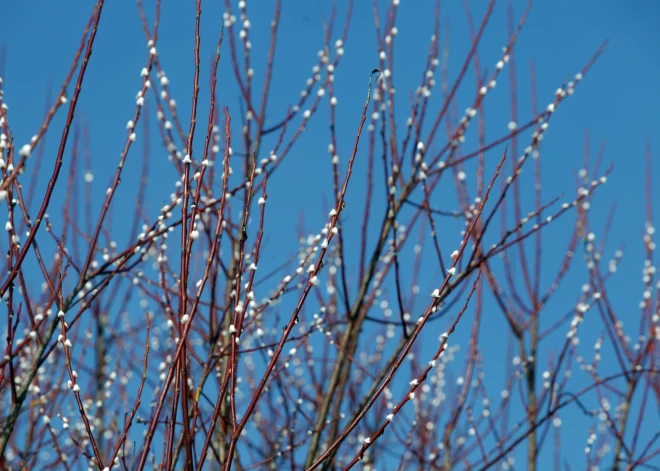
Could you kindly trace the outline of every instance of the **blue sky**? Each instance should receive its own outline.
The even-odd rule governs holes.
[[[616,203],[616,218],[608,237],[604,258],[608,259],[625,243],[625,256],[611,289],[612,302],[624,318],[627,311],[636,330],[642,291],[641,274],[643,255],[641,236],[645,223],[644,148],[647,137],[655,150],[659,145],[660,61],[660,3],[654,1],[536,0],[516,47],[515,56],[521,117],[531,117],[529,66],[534,61],[539,106],[542,110],[554,99],[554,91],[583,67],[606,38],[608,47],[573,95],[555,112],[542,148],[544,202],[562,193],[568,201],[575,193],[575,177],[582,166],[585,134],[589,132],[592,156],[605,144],[604,162],[615,166],[606,186],[599,191],[590,216],[599,235],[612,204]],[[68,69],[90,11],[88,3],[35,1],[2,4],[3,27],[0,31],[0,45],[5,44],[4,101],[9,106],[12,129],[19,147],[28,141],[41,123],[48,86],[55,94]],[[106,4],[76,116],[89,122],[97,212],[122,148],[148,53],[135,2],[121,1]],[[269,184],[269,251],[263,263],[276,267],[298,248],[296,228],[304,214],[304,228],[315,234],[326,220],[327,203],[332,198],[327,125],[327,99]],[[296,102],[322,45],[321,11],[328,16],[331,2],[294,0],[284,2],[268,114],[276,122],[289,105]],[[340,155],[344,168],[364,101],[368,74],[378,63],[371,2],[358,0],[351,19],[351,30],[335,80]],[[193,70],[194,2],[164,2],[157,48],[185,127],[189,123]],[[405,122],[409,92],[414,90],[422,74],[433,24],[431,0],[402,0],[397,21],[399,32],[395,48],[398,119]],[[152,216],[168,198],[177,176],[153,127],[148,206]],[[441,4],[442,29],[450,28],[449,76],[453,80],[471,44],[461,1]],[[202,15],[202,82],[200,122],[205,121],[208,98],[208,74],[224,7],[218,2],[205,2]],[[272,1],[249,1],[255,80],[262,83]],[[492,71],[507,40],[506,2],[498,2],[478,52],[482,67]],[[510,119],[508,80],[505,72],[486,104],[487,135],[491,138],[503,134]],[[128,162],[122,191],[113,205],[116,241],[123,242],[122,215],[134,206],[141,142]],[[226,42],[220,63],[219,103],[230,108],[236,134],[239,128],[241,110]],[[354,229],[360,226],[366,162],[358,159],[347,197],[346,227]],[[584,448],[591,422],[584,421],[574,428],[562,427],[565,460],[578,470],[584,462]],[[548,280],[555,270],[551,263],[562,255],[571,217],[550,228],[544,244]],[[581,285],[587,281],[582,262],[551,308],[563,313],[575,305]],[[484,349],[497,349],[506,333],[499,311],[496,318],[484,319]],[[48,138],[45,168],[49,170],[38,180],[45,185],[64,118],[61,113],[54,121]],[[460,113],[476,95],[472,68],[458,94],[457,107]],[[425,266],[420,289],[423,293],[437,287],[438,267]],[[585,332],[583,352],[588,358],[601,327],[594,321],[594,330]],[[347,2],[340,0],[333,42],[340,36]],[[480,21],[487,2],[470,2],[475,21]],[[52,205],[56,209],[64,200],[66,190],[61,179]],[[447,241],[457,242],[461,225],[449,223]],[[493,170],[498,149],[492,153],[486,169]],[[496,392],[502,378],[486,379]],[[653,165],[654,182],[660,181],[660,165]],[[451,190],[447,189],[447,206],[456,202]],[[525,5],[515,0],[516,19]],[[402,275],[409,281],[412,276],[409,265]],[[441,97],[437,97],[431,109],[438,111]],[[453,343],[465,341],[465,330]],[[362,140],[361,150],[366,157],[366,139]],[[474,150],[474,141],[468,141],[465,149]],[[521,470],[523,454],[515,454]],[[528,138],[522,137],[519,146],[524,149]],[[530,210],[532,199],[523,205]]]

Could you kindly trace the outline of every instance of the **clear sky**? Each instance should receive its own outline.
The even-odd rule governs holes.
[[[567,201],[574,197],[576,174],[582,166],[587,131],[592,158],[605,145],[603,169],[612,163],[614,170],[604,188],[600,189],[591,211],[596,233],[602,231],[613,203],[617,205],[614,222],[609,234],[604,257],[608,260],[622,244],[626,254],[611,288],[612,301],[623,319],[629,311],[632,326],[636,329],[642,290],[643,245],[641,240],[645,219],[645,139],[649,140],[657,157],[660,146],[660,1],[572,0],[536,0],[515,49],[521,116],[531,117],[530,64],[534,63],[539,107],[543,108],[554,99],[554,92],[585,65],[604,40],[610,40],[604,52],[572,96],[561,104],[542,144],[544,202],[563,193]],[[90,12],[90,2],[4,0],[0,5],[0,46],[4,52],[4,96],[18,148],[28,141],[41,124],[48,90],[55,94],[67,72]],[[148,52],[135,1],[121,0],[106,3],[76,116],[91,123],[92,164],[98,208],[122,148]],[[332,190],[328,150],[327,111],[309,126],[269,184],[269,217],[276,222],[268,234],[270,251],[265,261],[275,267],[297,249],[297,229],[302,214],[306,231],[315,234],[325,221]],[[283,8],[268,115],[276,122],[296,102],[322,45],[322,13],[327,18],[332,3],[318,0],[285,0]],[[371,1],[356,0],[350,32],[335,80],[342,165],[346,162],[364,101],[368,74],[378,63]],[[185,127],[189,123],[193,70],[194,1],[163,2],[158,51]],[[395,68],[399,119],[405,122],[409,96],[420,80],[433,27],[433,4],[430,0],[402,0],[399,10]],[[442,33],[450,31],[449,79],[453,79],[471,45],[462,1],[446,1],[441,3]],[[154,126],[149,176],[150,208],[152,216],[168,198],[178,174],[171,168]],[[208,97],[209,64],[213,56],[224,9],[219,2],[205,1],[202,16],[202,117],[205,122]],[[255,80],[262,83],[273,1],[253,0],[249,1]],[[482,67],[492,72],[507,38],[506,2],[498,2],[478,51]],[[508,81],[504,74],[486,104],[487,134],[492,138],[504,134],[510,118]],[[239,130],[241,109],[226,43],[220,64],[219,103],[230,107],[235,131]],[[565,460],[574,469],[582,469],[590,421],[585,418],[575,427],[562,427]],[[360,225],[366,163],[359,160],[348,196],[346,225]],[[583,267],[568,279],[576,288],[566,287],[553,309],[562,314],[575,305],[581,285],[588,281]],[[566,240],[558,235],[570,229],[571,220],[560,222],[545,240],[544,252],[550,261],[562,256]],[[46,185],[64,116],[60,113],[50,129],[45,160],[46,173],[38,181]],[[122,241],[121,214],[134,208],[135,192],[120,193],[114,207],[116,240]],[[497,312],[499,322],[485,322],[484,349],[500,347],[507,330]],[[475,96],[474,73],[471,68],[457,98],[459,114]],[[136,188],[140,162],[138,151],[128,163],[125,181],[130,189]],[[430,292],[437,283],[438,269],[426,265],[420,292]],[[594,322],[594,332],[586,331],[582,353],[589,358],[602,327]],[[332,40],[339,38],[348,1],[338,0],[337,26]],[[481,20],[487,1],[470,1],[475,23]],[[54,207],[61,203],[67,192],[61,179],[55,195]],[[457,242],[461,225],[454,224],[448,240]],[[653,180],[660,183],[660,166],[654,158]],[[514,0],[517,19],[525,3]],[[496,390],[503,380],[500,376],[491,383]],[[524,453],[515,454],[521,470]],[[437,111],[441,103],[439,95],[431,109]],[[459,334],[454,344],[466,339]]]

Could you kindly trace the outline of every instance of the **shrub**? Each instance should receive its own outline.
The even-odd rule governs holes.
[[[630,469],[658,462],[656,421],[660,394],[657,372],[658,287],[654,282],[650,144],[647,150],[645,252],[642,301],[636,313],[611,301],[612,277],[623,255],[605,243],[612,220],[602,221],[598,199],[610,173],[586,146],[585,163],[572,179],[540,145],[605,48],[605,43],[548,99],[547,89],[537,94],[533,66],[528,93],[515,67],[516,47],[530,10],[506,10],[507,37],[502,50],[483,39],[496,11],[492,0],[476,20],[466,5],[467,28],[455,63],[438,4],[339,2],[313,19],[283,2],[197,6],[186,18],[176,17],[168,5],[138,3],[144,39],[137,38],[125,5],[100,2],[93,8],[68,74],[36,128],[34,117],[9,111],[10,94],[1,97],[2,203],[8,209],[6,264],[0,292],[7,306],[6,347],[0,375],[2,469],[336,469],[360,464],[366,469],[508,469],[517,461],[532,470],[569,463]],[[372,7],[377,51],[367,24],[352,24]],[[364,53],[370,62],[344,65],[350,48]],[[318,39],[321,45],[309,79],[303,75]],[[547,184],[566,193],[546,196]],[[18,129],[39,129],[31,140]],[[580,337],[596,344],[594,348],[578,344]]]

